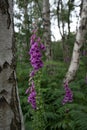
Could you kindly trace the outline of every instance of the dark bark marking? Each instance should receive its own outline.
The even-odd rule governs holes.
[[[12,130],[21,130],[21,126],[20,128],[21,124],[19,125],[20,124],[16,122],[17,125],[15,125],[14,120],[12,120],[10,128]]]
[[[83,30],[87,27],[84,25],[80,28]]]
[[[2,70],[6,68],[8,68],[9,64],[6,60],[6,63],[5,61],[2,67],[0,65],[0,74]]]
[[[3,68],[7,68],[9,65],[10,64],[6,61],[3,65]]]
[[[80,17],[82,13],[83,4],[83,0],[82,1],[80,5]]]
[[[11,123],[11,127],[10,125],[11,129],[12,130],[21,130],[21,122],[19,108],[19,104],[17,103],[19,103],[17,98],[16,87],[16,80],[14,74],[15,73],[10,74],[13,76],[12,79],[14,83],[13,84],[12,92],[10,93],[12,93],[11,96],[12,96],[10,105],[12,110],[14,114],[14,117]]]
[[[7,95],[9,93],[4,89],[0,92],[1,96],[3,93],[3,95]]]
[[[11,20],[9,10],[9,4],[8,0],[0,0],[0,8],[3,15],[5,15],[3,14],[7,15],[7,29],[9,29],[11,22]]]
[[[14,71],[13,71],[10,76],[8,80],[10,82],[8,83],[13,83],[14,79]]]
[[[79,47],[80,43],[77,41],[76,42],[76,43]]]
[[[74,49],[74,52],[79,53],[79,51]]]
[[[79,62],[77,61],[73,63],[79,64]]]
[[[4,104],[5,106],[5,103],[8,104],[4,96],[3,95],[0,99],[0,109],[3,105],[5,108]]]
[[[0,71],[1,73],[2,69],[0,66]]]

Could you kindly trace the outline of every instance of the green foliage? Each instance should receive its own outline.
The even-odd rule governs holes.
[[[45,130],[45,119],[44,114],[45,116],[44,111],[44,106],[42,98],[42,92],[40,84],[41,80],[41,74],[42,76],[40,69],[39,72],[37,72],[34,78],[35,87],[37,94],[36,99],[37,109],[36,110],[31,113],[33,113],[32,118],[32,126],[34,130]]]
[[[52,42],[52,46],[51,44],[53,58],[54,61],[63,61],[63,53],[64,49],[63,51],[63,45],[62,41],[57,41],[59,42]],[[75,39],[75,34],[74,33],[70,33],[69,38],[64,40],[66,41],[64,42],[65,46],[69,47],[65,49],[68,49],[69,51],[69,55],[68,53],[69,57],[71,57],[74,43]],[[66,37],[67,37],[67,36],[66,35]],[[66,53],[67,53],[67,52],[66,51]]]
[[[38,80],[36,76],[36,82],[38,81],[37,85],[38,86],[39,86],[38,83],[40,83],[42,95],[42,100],[44,107],[44,112],[41,112],[43,114],[45,126],[45,130],[86,130],[87,126],[87,95],[87,85],[85,82],[85,75],[86,67],[83,58],[82,58],[76,79],[70,85],[71,89],[73,90],[74,98],[73,102],[65,105],[62,105],[62,100],[64,96],[64,91],[62,83],[64,77],[68,67],[63,61],[57,62],[59,61],[54,61],[46,62],[42,71],[42,78]],[[30,65],[27,63],[23,63],[19,64],[18,62],[17,69],[17,73],[19,90],[20,94],[21,104],[24,116],[25,122],[26,130],[31,129],[29,130],[33,130],[32,127],[32,119],[33,121],[32,115],[33,115],[31,107],[27,102],[27,97],[25,94],[26,88],[28,87],[28,83],[29,73],[31,69]],[[38,122],[37,122],[39,119],[39,123],[43,122],[43,118],[36,119],[37,115],[39,116],[38,114],[40,114],[40,111],[38,111],[37,114],[34,111],[35,119],[36,126]],[[38,89],[36,90],[39,90],[39,88],[37,87]]]
[[[53,42],[51,46],[52,50],[53,60],[55,61],[59,61],[63,60],[63,53],[61,53],[62,51],[62,42],[61,41],[59,42]]]
[[[22,42],[28,43],[26,42],[28,41],[29,43],[29,39],[31,34],[31,27],[30,30],[26,30],[25,28],[21,28],[21,34],[15,33],[16,39],[17,51],[16,56],[17,54],[17,77],[19,90],[21,105],[24,117],[25,124],[26,130],[77,130],[87,130],[87,85],[85,82],[85,77],[87,69],[87,56],[80,55],[80,66],[75,79],[70,85],[71,90],[72,89],[74,96],[73,102],[68,104],[62,105],[62,101],[65,93],[63,87],[63,79],[67,71],[68,67],[68,65],[63,62],[63,54],[62,41],[52,43],[52,47],[51,45],[53,57],[53,61],[47,62],[44,61],[44,67],[41,74],[38,74],[35,78],[35,83],[37,87],[38,96],[37,105],[38,103],[38,110],[36,111],[32,111],[31,105],[27,103],[27,96],[25,92],[28,86],[29,72],[31,71],[31,67],[29,63],[28,48],[28,47],[23,48]],[[65,39],[65,44],[69,46],[70,53],[70,57],[72,53],[73,44],[75,40],[75,35],[71,33],[69,35],[69,39]],[[61,16],[63,21],[67,22],[67,14],[68,14],[67,10],[62,10],[62,14]],[[37,18],[39,16],[38,11],[36,6],[33,11],[33,18]],[[39,28],[39,33],[42,37],[43,33],[42,27],[40,30]],[[86,51],[86,44],[84,44],[84,46],[81,51],[81,52],[85,49]],[[24,9],[22,1],[21,1],[20,5]],[[25,26],[26,22],[26,17],[23,23]],[[38,25],[40,28],[41,24],[39,21]],[[30,24],[29,22],[29,26],[31,25],[32,21],[32,19]],[[20,18],[20,15],[17,17]],[[73,6],[72,9],[73,11]]]
[[[66,70],[67,66],[64,63],[60,62],[54,63],[56,62],[46,63],[46,65],[43,71],[43,76],[41,85],[42,87],[44,100],[45,106],[45,115],[47,119],[47,125],[46,130],[55,130],[59,129],[64,130],[83,130],[84,127],[84,130],[87,128],[86,122],[87,112],[86,100],[87,100],[86,94],[83,92],[86,90],[86,86],[84,78],[84,74],[83,72],[82,77],[80,77],[80,74],[81,72],[78,73],[78,77],[75,81],[74,83],[73,81],[71,85],[70,83],[70,86],[73,91],[74,96],[74,100],[73,103],[70,103],[63,106],[62,104],[62,100],[64,95],[64,92],[62,84],[63,79],[66,72]],[[83,70],[83,66],[82,66],[79,68]],[[83,86],[85,87],[83,90],[82,87]]]
[[[60,21],[62,21],[66,23],[68,22],[68,10],[64,9],[62,9],[60,15],[59,13],[59,17]]]

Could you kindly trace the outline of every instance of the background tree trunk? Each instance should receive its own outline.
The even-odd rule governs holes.
[[[51,60],[52,59],[51,46],[51,36],[50,23],[50,7],[49,0],[43,0],[43,13],[42,11],[43,17],[43,24],[44,30],[43,37],[46,48],[46,54],[47,60]]]
[[[11,0],[0,0],[0,130],[24,130],[23,121],[22,113],[21,111],[19,99],[18,94],[16,79],[15,66],[15,62],[14,47],[13,26],[13,1]]]
[[[73,81],[73,79],[75,76],[79,66],[80,51],[80,50],[83,45],[84,41],[85,41],[85,37],[87,30],[87,0],[84,0],[83,2],[83,6],[81,14],[81,18],[80,23],[76,36],[76,40],[74,44],[73,52],[71,62],[67,73],[65,78],[65,82],[67,80],[69,83],[72,79]]]
[[[25,42],[26,45],[25,46],[27,49],[28,51],[29,47],[29,19],[28,10],[28,6],[29,2],[26,0],[24,0],[24,24],[25,36],[25,40],[26,44]]]
[[[66,8],[65,9],[65,5],[64,1],[60,0],[58,0],[57,5],[57,17],[59,32],[60,33],[62,40],[62,49],[64,62],[68,63],[70,58],[70,53],[68,47],[69,49],[68,43],[67,45],[67,41],[70,37],[70,14],[71,12],[70,7],[69,3],[70,5],[70,0],[69,0],[67,6],[68,4],[67,8],[68,6],[68,12]],[[66,30],[66,23],[68,26],[68,27]],[[67,34],[66,32],[67,31]]]

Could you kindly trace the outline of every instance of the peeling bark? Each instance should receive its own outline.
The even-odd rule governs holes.
[[[83,6],[81,14],[81,18],[79,27],[77,31],[76,38],[74,45],[72,57],[70,65],[67,73],[65,77],[64,82],[67,80],[69,82],[73,80],[75,76],[79,66],[80,51],[80,50],[83,45],[85,40],[85,36],[87,32],[87,0],[84,0],[83,2]]]
[[[14,59],[15,55],[14,53],[14,49],[13,32],[14,34],[13,27],[13,23],[12,25],[13,17],[13,1],[11,0],[8,1],[9,7],[9,14],[11,19],[11,26],[10,24],[9,29],[7,28],[8,24],[7,22],[8,14],[8,13],[4,13],[3,15],[1,8],[0,9],[0,130],[24,130],[23,121],[23,119],[21,111],[19,99],[18,94],[16,79],[15,68],[15,63]]]

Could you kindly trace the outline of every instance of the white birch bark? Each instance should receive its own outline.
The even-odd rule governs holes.
[[[22,113],[21,111],[19,99],[17,87],[16,78],[15,68],[14,49],[13,26],[13,2],[12,0],[8,0],[9,7],[7,12],[2,13],[2,9],[0,8],[0,130],[24,130],[23,121]],[[7,27],[8,21],[7,21],[10,15],[11,23],[9,26],[9,28]],[[6,2],[5,0],[4,4]],[[7,11],[7,10],[8,9],[4,10]],[[2,7],[1,5],[0,6],[1,7]],[[8,15],[9,12],[9,16]],[[2,0],[0,1],[1,2]],[[3,2],[2,3],[3,5]]]
[[[44,41],[46,48],[46,54],[47,60],[50,60],[52,58],[51,49],[51,36],[50,23],[50,7],[49,0],[43,0],[43,12],[42,10],[43,22],[44,31],[43,35]]]
[[[77,29],[76,39],[74,45],[72,57],[70,65],[67,73],[65,77],[64,82],[67,80],[69,82],[73,80],[75,76],[79,66],[80,52],[80,50],[85,40],[85,36],[87,31],[87,0],[84,0],[83,2],[83,6],[81,16],[81,18],[78,30]]]

